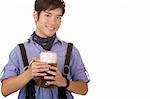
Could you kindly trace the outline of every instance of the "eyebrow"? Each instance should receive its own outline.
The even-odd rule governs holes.
[[[46,13],[52,15],[52,13],[51,12],[43,11]],[[60,15],[56,15],[58,16],[62,16],[62,14],[58,14]]]

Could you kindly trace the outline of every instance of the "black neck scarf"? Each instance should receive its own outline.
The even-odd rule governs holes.
[[[50,51],[54,41],[56,37],[56,33],[52,36],[47,38],[43,38],[39,36],[34,32],[32,35],[32,37],[33,41],[34,41],[40,45],[41,45],[43,49]]]

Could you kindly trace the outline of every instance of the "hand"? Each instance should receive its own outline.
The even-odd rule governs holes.
[[[45,71],[48,71],[50,67],[47,63],[41,62],[40,61],[38,58],[34,58],[32,59],[31,68],[30,66],[32,78],[35,78],[41,76],[46,76],[47,75]]]
[[[49,85],[54,85],[58,87],[65,87],[67,83],[66,79],[62,76],[61,72],[59,71],[57,67],[51,66],[50,65],[50,69],[47,73],[51,75],[54,75],[52,76],[44,76],[44,79],[47,80],[46,84]]]

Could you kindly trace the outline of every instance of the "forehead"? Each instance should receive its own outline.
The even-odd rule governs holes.
[[[62,15],[62,9],[61,8],[57,8],[55,9],[48,9],[44,11],[45,13],[50,14],[58,15]]]

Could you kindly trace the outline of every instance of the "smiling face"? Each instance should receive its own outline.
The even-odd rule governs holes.
[[[36,10],[33,14],[36,24],[36,31],[35,31],[38,36],[45,38],[53,36],[55,33],[59,28],[61,24],[62,13],[62,9],[60,8],[55,8],[57,9],[49,10],[41,11],[39,15],[38,16],[38,12]]]

